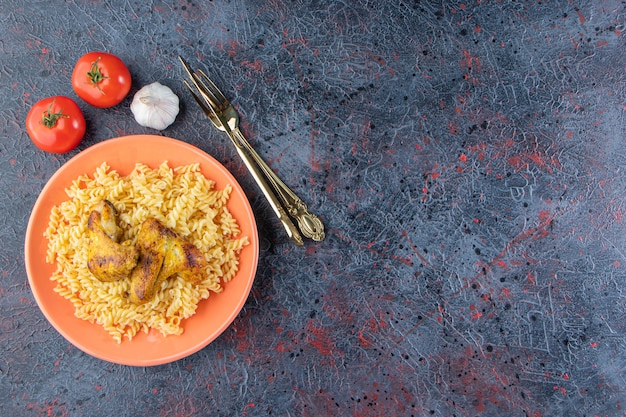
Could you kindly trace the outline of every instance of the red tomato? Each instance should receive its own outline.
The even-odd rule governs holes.
[[[25,121],[27,133],[37,147],[47,152],[60,153],[65,153],[70,151],[76,147],[81,141],[84,136],[86,129],[86,123],[82,112],[77,104],[70,98],[63,96],[54,96],[39,101],[34,104],[28,114]]]
[[[82,56],[77,62],[73,70],[72,77],[72,85],[74,90],[78,96],[90,105],[101,108],[106,108],[114,106],[120,103],[129,93],[131,86],[131,75],[128,69],[121,59],[114,55],[103,52],[91,52]]]

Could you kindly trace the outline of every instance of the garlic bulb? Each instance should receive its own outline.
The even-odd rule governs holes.
[[[164,129],[173,123],[179,112],[179,97],[168,87],[157,82],[142,87],[134,96],[133,100],[130,107],[135,119],[140,125],[160,130]]]

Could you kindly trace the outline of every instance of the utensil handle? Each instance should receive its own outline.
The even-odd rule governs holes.
[[[289,214],[296,220],[303,235],[316,241],[322,241],[325,237],[324,226],[321,220],[315,215],[310,213],[305,203],[280,179],[255,150],[237,126],[232,130],[232,134],[239,143],[236,145],[238,149],[242,147],[247,151],[261,169],[286,207]]]
[[[276,215],[283,225],[288,236],[296,245],[301,246],[303,245],[303,240],[300,233],[288,216],[281,204],[264,179],[263,175],[259,171],[257,167],[246,152],[240,147],[236,146],[237,151],[255,181],[265,196]]]

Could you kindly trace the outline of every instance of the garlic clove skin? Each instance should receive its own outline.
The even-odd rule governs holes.
[[[179,112],[179,97],[168,87],[163,85],[158,82],[154,82],[141,88],[134,96],[133,100],[130,105],[131,110],[137,122],[142,126],[152,128],[158,130],[163,130],[173,123]]]

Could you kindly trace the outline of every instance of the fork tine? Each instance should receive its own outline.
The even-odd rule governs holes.
[[[210,108],[212,104],[213,98],[205,84],[200,78],[197,73],[193,71],[187,62],[179,55],[179,59],[192,82],[200,94],[205,103],[201,104],[202,109],[206,112]],[[194,96],[196,100],[200,105],[199,97],[193,90],[190,86],[189,83],[185,82],[187,86]]]
[[[187,62],[179,55],[178,57],[184,68],[190,78],[193,78],[193,71]]]
[[[197,71],[200,75],[204,79],[205,83],[217,100],[224,108],[230,104],[225,96],[221,91],[209,77],[201,70]]]
[[[192,74],[194,75],[194,79],[197,83],[196,85],[198,86],[202,93],[204,93],[211,106],[217,109],[222,110],[224,109],[224,101],[220,96],[220,94],[217,94],[214,88],[207,84],[207,81],[210,81],[206,75],[200,70]]]
[[[216,107],[222,110],[230,104],[224,95],[219,89],[202,70],[193,71],[187,62],[179,55],[179,59],[190,78],[204,100],[209,107]],[[203,110],[206,108],[203,105]]]
[[[196,93],[191,86],[185,79],[183,83],[187,88],[204,113],[208,116],[212,113],[210,109],[201,97],[197,94]]]

